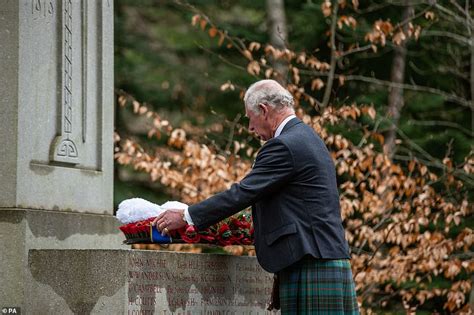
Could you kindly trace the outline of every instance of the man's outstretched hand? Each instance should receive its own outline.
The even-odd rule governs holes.
[[[178,229],[183,227],[187,224],[184,219],[184,210],[178,209],[169,209],[162,213],[154,220],[152,224],[156,226],[159,231],[163,234],[169,234],[170,231]]]

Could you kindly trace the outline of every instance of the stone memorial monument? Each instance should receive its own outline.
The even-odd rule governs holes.
[[[240,257],[159,252],[134,251],[124,248],[117,221],[113,216],[113,0],[0,0],[0,284],[0,309],[2,313],[25,314],[263,314],[270,295],[272,277],[260,268],[254,257]]]
[[[24,284],[27,280],[27,251],[34,248],[120,248],[122,237],[118,233],[116,220],[113,213],[113,0],[0,0],[0,277],[1,281],[0,306],[23,306],[25,299]]]

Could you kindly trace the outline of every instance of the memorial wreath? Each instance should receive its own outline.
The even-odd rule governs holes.
[[[123,223],[119,228],[126,237],[124,243],[128,244],[145,243],[158,243],[162,244],[177,243],[191,243],[212,244],[221,246],[234,245],[249,245],[253,244],[253,229],[250,216],[243,214],[226,219],[208,228],[199,230],[194,225],[187,225],[181,229],[170,231],[169,235],[162,235],[152,223],[157,216],[168,209],[184,209],[187,205],[174,201],[168,202],[160,206],[139,198],[124,200],[119,206],[116,217]]]

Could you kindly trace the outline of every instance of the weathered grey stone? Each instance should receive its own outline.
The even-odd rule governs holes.
[[[117,229],[118,223],[113,215],[113,0],[0,0],[0,260],[0,306],[24,306],[28,298],[25,287],[28,281],[27,266],[28,250],[37,248],[120,248],[122,237]]]
[[[127,261],[124,254],[128,251],[96,250],[31,250],[28,263],[31,279],[27,288],[29,298],[24,310],[28,314],[123,314],[124,297],[126,293],[126,275]],[[113,297],[106,306],[97,302],[101,297]]]
[[[239,257],[223,255],[197,254],[166,252],[119,250],[31,250],[28,261],[30,280],[27,287],[28,303],[25,309],[27,313],[38,314],[268,314],[265,308],[270,296],[272,284],[272,276],[261,269],[254,257]]]
[[[88,213],[112,213],[113,179],[113,0],[2,0],[0,10],[0,106],[2,113],[0,117],[0,207],[74,211]]]
[[[16,171],[17,143],[18,136],[16,132],[18,121],[17,103],[18,105],[18,80],[16,75],[18,64],[19,21],[18,18],[9,18],[18,12],[19,3],[16,1],[2,1],[0,8],[0,108],[1,112],[0,119],[0,206],[15,203],[17,182]]]
[[[119,222],[113,217],[109,215],[103,215],[59,212],[55,211],[23,210],[13,209],[9,210],[5,209],[0,211],[0,277],[1,281],[0,300],[0,307],[6,305],[23,307],[28,297],[25,293],[25,286],[28,282],[27,275],[27,257],[29,249],[50,249],[85,248],[93,249],[128,248],[122,245],[123,236],[118,229]]]

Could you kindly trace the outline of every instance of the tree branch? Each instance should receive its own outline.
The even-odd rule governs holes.
[[[452,171],[452,175],[453,175],[461,180],[467,184],[471,187],[474,187],[474,176],[468,174],[461,169],[456,169]],[[416,159],[427,166],[437,168],[442,170],[447,169],[445,165],[438,161],[432,162],[418,158]],[[393,157],[394,160],[405,161],[411,161],[414,159],[413,156],[409,156],[396,154]]]
[[[471,44],[472,42],[470,53],[471,53],[470,68],[470,78],[471,110],[471,131],[474,130],[474,27],[471,18],[471,25],[466,25],[467,27],[468,35],[469,33],[471,40]],[[470,17],[467,13],[468,9],[468,3],[466,0],[466,9],[467,21],[469,21]]]
[[[469,136],[474,137],[474,130],[469,130],[456,123],[448,121],[436,121],[438,120],[430,121],[425,121],[409,120],[408,123],[409,124],[425,126],[441,126],[453,128],[458,130],[464,133]]]
[[[332,90],[333,83],[334,79],[335,69],[337,59],[336,52],[336,46],[335,41],[337,21],[338,5],[338,0],[332,1],[333,5],[332,19],[331,24],[331,36],[330,40],[331,48],[331,54],[330,69],[328,77],[321,107],[325,108],[328,104]]]
[[[461,13],[466,16],[466,21],[467,19],[468,24],[472,23],[472,20],[469,14],[468,7],[466,4],[466,9],[462,8],[455,0],[450,0],[450,3]]]
[[[346,81],[360,81],[384,86],[401,88],[409,90],[426,92],[439,95],[447,100],[469,108],[474,109],[474,104],[465,99],[454,94],[450,94],[441,90],[434,88],[423,86],[407,84],[401,84],[369,77],[364,76],[360,75],[347,75],[349,76],[344,76]],[[335,78],[337,78],[341,75],[335,75]]]
[[[336,52],[336,35],[337,15],[337,11],[339,7],[338,0],[332,2],[333,6],[331,24],[331,60],[328,78],[326,82],[326,88],[324,91],[323,101],[321,104],[321,109],[327,106],[329,102],[329,98],[331,97],[332,85],[334,81],[334,73],[336,70],[336,63],[337,59]]]
[[[363,10],[355,10],[357,13],[361,15],[373,12],[384,8],[390,5],[389,3],[381,3],[379,4],[375,4],[366,8]]]
[[[427,11],[428,12],[431,7],[430,5],[429,7],[428,7],[421,11],[416,14],[414,14],[400,22],[395,25],[394,28],[395,29],[405,26],[405,25],[419,17],[424,15]],[[412,6],[414,5],[409,2],[408,0],[406,6]],[[406,30],[403,31],[406,32]]]
[[[409,64],[410,68],[414,70],[414,72],[419,74],[423,76],[429,76],[434,74],[432,73],[436,73],[438,72],[441,74],[450,74],[467,81],[470,81],[469,77],[470,76],[466,74],[459,71],[455,68],[446,66],[440,66],[435,69],[433,69],[433,72],[426,70],[421,69],[412,61],[410,61]]]
[[[435,8],[436,8],[442,12],[453,17],[456,21],[462,23],[460,24],[464,24],[466,23],[465,19],[464,19],[460,16],[448,9],[444,7],[438,3],[435,4]]]
[[[235,68],[243,71],[246,72],[246,68],[232,62],[222,56],[223,55],[218,54],[211,50],[197,43],[195,44],[204,51],[210,54],[217,56],[220,60],[229,65]]]
[[[474,110],[474,105],[470,101],[458,96],[454,94],[450,94],[442,90],[430,87],[417,85],[407,84],[401,84],[361,75],[351,75],[335,74],[334,79],[341,77],[347,81],[357,81],[376,84],[389,87],[393,87],[402,88],[408,90],[419,91],[439,95],[448,101],[451,101],[455,103]],[[328,76],[329,74],[325,72],[301,69],[300,73],[304,74],[322,76]]]
[[[435,30],[432,31],[428,30],[423,30],[420,36],[423,37],[433,36],[438,37],[445,37],[450,38],[460,43],[469,46],[467,47],[471,47],[474,45],[469,38],[453,33],[445,31],[441,31]]]
[[[226,153],[230,151],[230,147],[231,147],[234,134],[234,132],[236,125],[240,119],[241,115],[239,112],[234,119],[231,124],[231,128],[230,129],[228,138],[227,143],[225,150]]]
[[[360,47],[359,47],[345,51],[341,53],[337,56],[337,59],[341,59],[346,56],[354,53],[366,51],[372,49],[372,45],[368,45]]]

